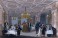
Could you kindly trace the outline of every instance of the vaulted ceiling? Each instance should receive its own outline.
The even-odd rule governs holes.
[[[17,12],[21,13],[24,12],[26,6],[27,11],[31,13],[31,12],[35,12],[38,13],[42,11],[45,7],[54,2],[58,0],[1,0],[1,4],[4,9],[9,12],[16,12],[17,14]]]

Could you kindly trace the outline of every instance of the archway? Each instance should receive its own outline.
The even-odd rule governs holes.
[[[51,24],[52,18],[51,10],[49,10],[41,14],[40,18],[40,22],[44,24]]]
[[[46,24],[46,14],[44,13],[42,13],[40,17],[40,22],[44,24]]]

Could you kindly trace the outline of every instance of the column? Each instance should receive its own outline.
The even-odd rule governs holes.
[[[57,37],[58,35],[58,16],[57,9],[55,9],[54,11],[53,9],[52,18],[52,24],[57,30]]]
[[[2,35],[2,31],[3,19],[3,10],[1,4],[0,7],[0,37]]]
[[[56,17],[56,21],[55,19],[56,22],[57,34],[58,37],[58,12],[57,10]]]
[[[56,10],[53,10],[52,13],[52,24],[56,29]]]

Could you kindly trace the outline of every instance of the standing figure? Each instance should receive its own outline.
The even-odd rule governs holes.
[[[32,26],[32,24],[30,23],[28,23],[28,30],[30,33]]]
[[[4,27],[2,31],[2,33],[4,36],[6,32],[7,34],[7,30],[8,28],[7,27],[8,23],[6,21],[4,24]]]
[[[43,25],[42,30],[42,35],[46,36],[45,35],[46,27],[47,26]]]
[[[52,27],[53,32],[53,36],[57,36],[57,32],[56,28]]]
[[[37,22],[35,27],[36,33],[37,35],[38,33],[40,25],[40,22]]]
[[[20,25],[18,25],[17,31],[17,35],[21,36],[20,35],[20,33],[22,29]]]

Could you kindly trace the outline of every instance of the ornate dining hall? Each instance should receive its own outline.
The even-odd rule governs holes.
[[[33,36],[36,36],[35,32],[37,31],[35,29],[37,28],[36,26],[37,22],[40,22],[41,23],[41,25],[43,25],[44,24],[47,27],[47,26],[51,26],[52,25],[52,27],[54,27],[56,29],[56,36],[58,36],[58,0],[0,0],[0,36],[2,36],[3,35],[2,30],[6,29],[4,27],[5,27],[5,23],[6,23],[6,28],[8,28],[9,29],[11,26],[15,26],[17,28],[19,27],[19,24],[22,27],[22,32],[21,35],[24,35],[25,34],[27,36],[28,35],[28,32],[30,36],[31,36],[34,30],[34,33]],[[38,28],[42,26],[40,26]],[[9,28],[8,27],[9,27]],[[32,33],[31,32],[32,32]],[[25,33],[26,33],[26,34]],[[48,35],[49,36],[49,35]]]

